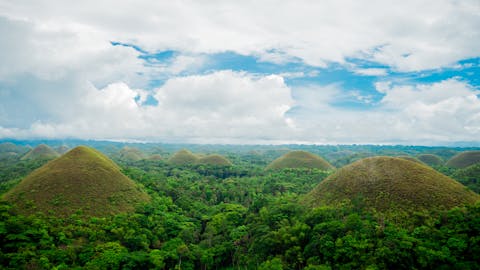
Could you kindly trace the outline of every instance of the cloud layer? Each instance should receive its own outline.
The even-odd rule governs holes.
[[[459,65],[459,61],[480,56],[480,5],[478,1],[373,1],[367,5],[356,1],[259,1],[137,1],[133,3],[113,1],[83,1],[73,5],[64,1],[6,1],[0,3],[0,123],[0,138],[65,137],[104,139],[130,139],[213,143],[296,142],[323,143],[415,143],[430,144],[459,141],[478,141],[480,133],[480,106],[478,86],[457,77],[430,82],[401,81],[390,77],[390,73],[422,75],[426,71]],[[317,69],[310,73],[298,70],[260,74],[253,71],[205,70],[212,55],[227,52],[253,57],[259,65],[267,62],[282,68],[292,63]],[[378,78],[372,94],[362,89],[343,89],[341,78],[334,84],[306,83],[302,85],[288,84],[289,79],[316,77],[333,66],[344,68],[357,76]],[[156,58],[148,62],[141,57],[165,51],[176,52],[167,60]],[[358,108],[338,105],[345,103],[364,104]],[[113,46],[112,42],[120,42],[130,46]]]

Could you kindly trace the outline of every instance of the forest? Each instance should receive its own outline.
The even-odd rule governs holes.
[[[438,147],[352,145],[348,146],[302,146],[298,145],[270,146],[163,145],[107,143],[90,142],[92,146],[112,159],[124,174],[148,194],[150,200],[136,205],[134,211],[104,216],[85,216],[81,210],[67,216],[58,216],[52,211],[21,214],[9,200],[2,200],[0,207],[0,265],[5,269],[309,269],[480,269],[480,203],[475,203],[446,209],[441,208],[405,210],[400,207],[384,212],[366,206],[365,201],[356,197],[336,203],[312,207],[304,203],[306,197],[316,186],[334,173],[335,169],[301,168],[287,168],[265,169],[272,161],[292,150],[304,150],[323,157],[338,169],[366,157],[381,156],[402,156],[419,157],[423,154],[435,155],[445,162],[460,153],[479,149]],[[18,154],[0,155],[0,192],[4,195],[33,171],[48,163],[50,159],[23,159],[19,157],[32,150],[24,148]],[[435,171],[448,176],[463,184],[466,191],[480,192],[480,162],[462,168],[444,162],[431,166]],[[179,163],[171,162],[173,154],[183,148],[202,155],[215,154],[227,157],[231,164]],[[135,149],[138,158],[126,153],[126,149]],[[17,149],[33,142],[16,143]],[[49,142],[53,149],[63,142]]]

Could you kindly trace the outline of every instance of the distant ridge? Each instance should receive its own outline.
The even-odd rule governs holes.
[[[392,210],[401,209],[408,211],[442,209],[446,209],[467,204],[472,204],[479,200],[479,196],[458,182],[434,170],[428,166],[393,157],[372,157],[357,161],[336,171],[305,196],[304,203],[313,207],[323,205],[333,205],[340,204],[345,200],[360,200],[365,207],[387,212]]]
[[[111,160],[101,153],[89,147],[80,146],[73,149],[62,156],[48,163],[30,174],[5,195],[5,199],[15,204],[17,209],[20,213],[29,214],[39,211],[57,216],[66,216],[80,211],[87,216],[104,216],[124,212],[130,212],[134,210],[135,204],[149,200],[149,196],[138,188],[135,183],[120,172],[120,168]]]
[[[305,151],[291,151],[273,161],[267,166],[266,170],[274,170],[288,168],[314,168],[324,170],[331,170],[335,168],[332,165],[322,158],[321,157]]]

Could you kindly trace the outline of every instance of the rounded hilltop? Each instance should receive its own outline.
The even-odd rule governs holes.
[[[278,158],[271,162],[266,168],[268,170],[276,170],[288,168],[313,168],[323,170],[332,170],[335,168],[331,164],[319,156],[313,154],[309,152],[303,151],[291,151]]]
[[[22,157],[21,160],[49,160],[54,159],[60,156],[61,155],[47,145],[45,144],[41,144],[31,150]]]
[[[416,158],[411,156],[405,155],[401,155],[403,156],[397,156],[397,158],[398,158],[411,161],[416,163],[423,164],[424,164],[423,162]]]
[[[444,162],[442,158],[436,155],[432,154],[421,154],[417,156],[417,159],[430,166],[440,166],[444,164]]]
[[[119,159],[123,161],[138,161],[144,159],[144,154],[139,149],[132,147],[124,146],[119,152]]]
[[[465,168],[469,166],[473,165],[477,163],[480,163],[480,151],[466,151],[458,154],[452,157],[451,159],[447,161],[446,166],[459,169],[460,168]]]
[[[456,206],[475,203],[480,197],[458,182],[438,172],[427,166],[398,158],[390,157],[372,157],[357,161],[338,170],[315,187],[304,199],[304,203],[312,207],[323,205],[337,205],[347,200],[359,202],[365,207],[374,209],[380,212],[386,212],[398,210],[414,211],[419,210],[449,209]]]
[[[62,156],[35,170],[10,191],[5,194],[4,199],[14,204],[17,211],[24,214],[30,214],[38,211],[64,217],[80,211],[84,216],[104,216],[124,212],[133,211],[136,204],[150,200],[149,196],[138,188],[133,181],[121,173],[119,166],[100,152],[88,147],[80,146],[71,150]]]
[[[191,152],[185,149],[183,149],[177,152],[168,159],[169,163],[176,165],[185,165],[197,163],[198,157]]]
[[[223,156],[218,154],[212,154],[202,157],[198,158],[198,159],[196,162],[197,164],[201,164],[217,166],[231,166],[232,164],[230,161],[230,160]]]

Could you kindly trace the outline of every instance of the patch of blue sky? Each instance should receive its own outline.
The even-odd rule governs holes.
[[[480,88],[480,58],[471,58],[460,61],[452,66],[439,69],[430,70],[418,72],[402,73],[396,73],[392,74],[393,77],[409,81],[413,83],[419,83],[428,84],[442,81],[447,79],[456,78],[466,82],[477,89]]]
[[[397,72],[383,64],[364,59],[352,58],[345,58],[345,64],[329,63],[327,67],[315,67],[307,65],[297,59],[283,63],[274,63],[260,60],[257,56],[239,54],[234,52],[227,52],[199,55],[207,59],[200,68],[194,71],[185,71],[177,75],[182,76],[196,74],[206,74],[220,70],[229,70],[261,75],[280,74],[284,76],[285,82],[294,90],[298,87],[335,85],[345,93],[347,98],[338,99],[333,105],[344,108],[357,109],[368,109],[374,107],[385,95],[375,90],[375,83],[379,81],[390,81],[394,84],[406,84],[433,83],[452,78],[458,78],[466,81],[477,89],[480,85],[480,58],[472,58],[461,61],[451,67],[417,72]],[[176,56],[181,55],[179,51],[169,50],[150,53],[135,45],[117,42],[112,42],[112,46],[124,46],[133,48],[140,53],[139,59],[145,60],[145,66],[167,65],[173,61]],[[169,79],[168,75],[162,76],[161,74],[150,78],[148,86],[151,89],[161,86]],[[374,69],[385,70],[385,75],[372,75],[358,74],[357,70]],[[154,104],[153,100],[147,103]]]

